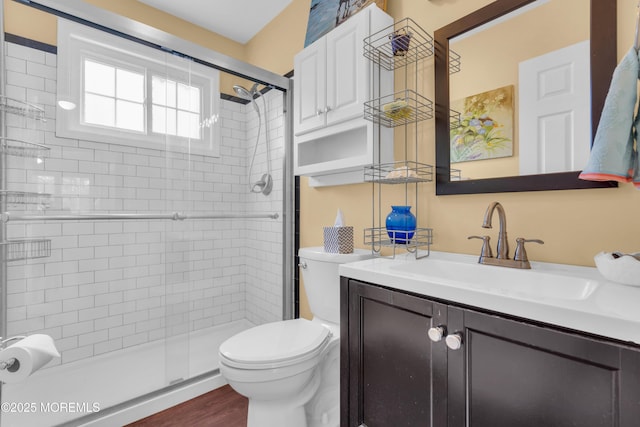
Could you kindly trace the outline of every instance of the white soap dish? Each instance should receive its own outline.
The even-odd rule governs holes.
[[[594,258],[596,266],[600,273],[609,280],[627,285],[636,286],[640,286],[640,252],[628,254],[624,254],[619,252],[599,252]]]

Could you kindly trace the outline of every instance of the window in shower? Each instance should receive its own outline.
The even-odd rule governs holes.
[[[220,141],[219,106],[219,71],[185,57],[63,19],[59,19],[58,29],[57,88],[58,98],[71,100],[77,107],[70,110],[57,106],[56,130],[59,136],[154,149],[159,148],[218,157]]]
[[[200,127],[201,117],[200,111],[201,89],[190,85],[159,76],[152,76],[152,132],[188,138],[201,139]]]
[[[102,126],[130,131],[145,132],[145,106],[144,102],[145,96],[145,76],[144,72],[121,68],[89,59],[85,59],[83,77],[83,110],[84,124]]]

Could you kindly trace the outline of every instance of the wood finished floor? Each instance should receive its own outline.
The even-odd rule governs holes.
[[[127,427],[226,427],[246,427],[247,417],[248,400],[234,391],[228,384],[222,387],[183,403],[128,425]]]

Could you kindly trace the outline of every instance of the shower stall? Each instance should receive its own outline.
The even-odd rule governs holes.
[[[124,136],[108,143],[88,136],[80,138],[63,137],[55,130],[64,113],[59,107],[61,79],[72,79],[58,73],[58,49],[0,31],[0,336],[4,338],[45,333],[53,338],[61,356],[24,379],[0,384],[0,426],[123,425],[225,384],[218,371],[217,346],[231,335],[252,326],[293,316],[293,208],[291,151],[290,80],[123,18],[105,14],[81,1],[42,1],[32,4],[57,16],[108,31],[110,37],[123,35],[148,47],[161,46],[168,60],[206,67],[220,76],[214,114],[198,121],[196,134],[218,126],[217,154],[212,156],[189,149],[175,150],[169,139],[154,148],[137,146]],[[75,109],[88,116],[88,96],[74,100]],[[158,79],[166,88],[173,80],[170,73]],[[233,92],[232,85],[252,89]],[[193,81],[188,71],[184,81]],[[160,107],[171,109],[168,102]]]

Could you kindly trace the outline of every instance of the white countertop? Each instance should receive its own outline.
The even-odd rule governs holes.
[[[432,251],[428,257],[417,260],[413,254],[401,254],[394,259],[381,257],[340,265],[339,271],[342,276],[434,298],[497,312],[632,343],[640,344],[640,288],[608,282],[595,268],[547,263],[531,262],[533,271],[550,272],[556,275],[584,279],[596,288],[583,299],[565,299],[531,294],[511,293],[502,289],[494,290],[491,286],[474,284],[467,286],[452,284],[437,278],[427,278],[424,273],[429,271],[429,263],[444,261],[467,263],[477,263],[478,256],[436,252]],[[481,268],[509,270],[512,278],[520,270],[482,265]]]

